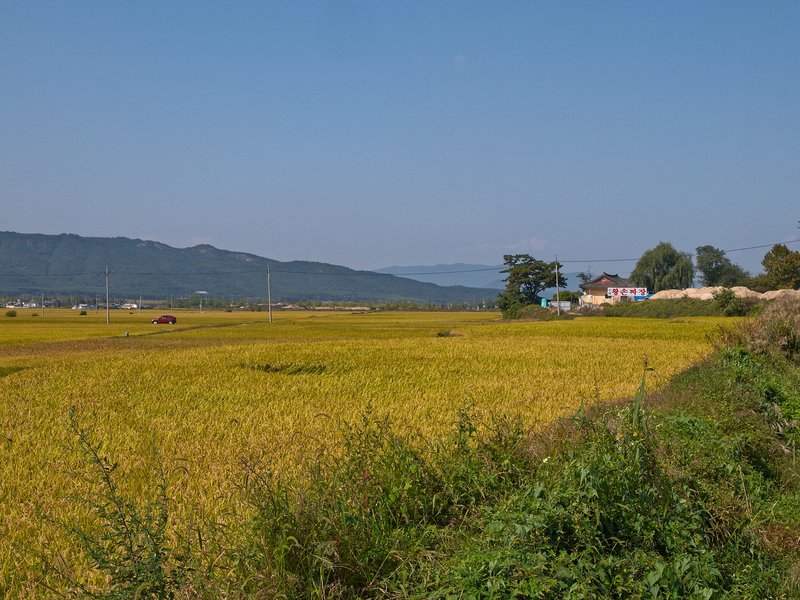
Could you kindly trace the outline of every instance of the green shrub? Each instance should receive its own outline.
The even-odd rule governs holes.
[[[107,591],[93,592],[58,565],[48,565],[48,569],[66,582],[72,593],[97,598],[172,598],[192,570],[187,563],[192,548],[176,546],[167,533],[170,501],[167,492],[166,475],[159,461],[154,467],[152,497],[141,501],[128,498],[122,494],[117,482],[117,464],[102,452],[102,444],[91,441],[87,431],[79,426],[74,406],[70,410],[70,427],[77,439],[89,471],[85,480],[92,489],[81,501],[91,517],[99,524],[99,528],[88,527],[83,521],[65,525],[66,533],[73,539],[93,568],[105,573],[107,580]]]
[[[747,304],[744,299],[737,297],[731,289],[727,288],[723,288],[714,292],[712,301],[715,307],[725,316],[743,316],[748,313],[748,309]]]
[[[500,309],[504,319],[515,319],[519,318],[520,313],[524,307],[524,305],[520,303],[516,296],[507,292],[502,292],[498,298],[498,306]]]
[[[636,302],[620,302],[616,304],[603,305],[603,315],[608,316],[635,317],[668,318],[687,316],[709,316],[719,314],[718,309],[709,301],[700,300],[683,297],[669,300],[648,300]]]
[[[673,299],[647,300],[636,302],[622,302],[603,305],[603,312],[604,316],[625,317],[636,317],[669,318],[695,316],[735,316],[752,314],[756,310],[758,305],[757,301],[736,298],[733,292],[723,290],[720,299],[704,300],[685,297]]]
[[[520,310],[517,318],[526,320],[541,321],[546,321],[571,318],[571,315],[563,311],[559,316],[556,311],[545,308],[535,305],[529,305]]]
[[[412,595],[435,598],[466,597],[706,597],[765,597],[781,595],[780,565],[770,560],[755,542],[758,506],[769,506],[769,494],[776,489],[754,465],[769,461],[775,450],[760,442],[765,431],[745,429],[736,436],[709,421],[681,414],[658,416],[643,412],[644,391],[642,386],[636,401],[616,415],[575,421],[581,433],[541,460],[500,502],[487,502],[477,518],[465,521],[458,542],[448,541],[448,555],[415,573],[419,584]]]
[[[7,312],[6,310],[5,316],[11,318],[11,317],[15,317],[17,316],[17,312],[14,310],[8,310]]]
[[[252,542],[230,560],[244,567],[241,577],[247,581],[245,593],[253,593],[268,581],[270,594],[303,597],[332,594],[350,598],[363,597],[410,568],[416,569],[436,547],[439,533],[462,521],[475,507],[520,482],[530,465],[521,428],[510,421],[495,420],[488,424],[493,433],[479,438],[474,414],[462,410],[451,440],[431,446],[412,435],[398,435],[386,419],[375,419],[368,412],[360,423],[344,425],[342,453],[321,451],[310,465],[303,483],[283,479],[257,467],[249,468],[246,493],[257,514],[252,523]]]

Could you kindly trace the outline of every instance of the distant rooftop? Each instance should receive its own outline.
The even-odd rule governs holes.
[[[629,287],[633,284],[626,278],[621,277],[617,274],[609,274],[604,272],[592,280],[579,286],[581,289],[607,287]]]

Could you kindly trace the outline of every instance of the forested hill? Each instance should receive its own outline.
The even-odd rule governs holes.
[[[30,293],[95,294],[104,290],[104,271],[109,267],[109,286],[113,297],[158,298],[170,296],[189,296],[199,290],[207,291],[211,297],[264,298],[267,291],[267,267],[271,272],[273,301],[311,300],[446,303],[476,302],[497,297],[497,290],[456,286],[441,286],[390,275],[352,269],[326,263],[302,261],[281,262],[251,254],[224,250],[205,244],[187,248],[176,248],[157,242],[122,237],[110,238],[84,237],[72,234],[50,235],[0,232],[0,294],[7,296]]]

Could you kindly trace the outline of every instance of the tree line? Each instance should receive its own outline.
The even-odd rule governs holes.
[[[800,285],[800,252],[790,250],[785,244],[776,244],[767,252],[762,260],[763,274],[752,275],[730,260],[725,251],[710,245],[697,246],[693,265],[691,256],[687,253],[678,251],[669,243],[661,242],[654,248],[645,252],[630,275],[631,281],[654,292],[666,289],[679,289],[691,287],[696,273],[703,286],[720,286],[725,287],[744,286],[759,291],[765,291],[777,289],[797,289]]]
[[[800,289],[800,251],[793,251],[783,244],[776,244],[767,252],[761,262],[765,272],[754,276],[730,260],[725,251],[710,245],[697,246],[693,262],[691,253],[678,251],[670,242],[661,242],[643,253],[630,275],[631,285],[647,288],[651,294],[665,289],[682,289],[692,287],[696,274],[703,286],[721,286],[726,288],[744,286],[761,292],[778,289]],[[504,314],[512,316],[518,313],[523,307],[540,304],[542,291],[556,287],[567,289],[567,280],[561,273],[564,267],[559,263],[541,261],[527,254],[504,255],[506,289],[499,295],[498,304]],[[582,272],[577,277],[586,284],[594,278],[591,272]]]

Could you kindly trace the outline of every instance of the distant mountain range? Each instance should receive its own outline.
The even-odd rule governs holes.
[[[374,272],[406,277],[419,281],[433,283],[439,285],[461,285],[501,290],[505,288],[504,280],[506,276],[502,271],[505,267],[478,264],[458,263],[448,264],[405,266],[394,266],[377,269]],[[577,272],[561,273],[566,279],[568,289],[577,291],[580,282],[577,276]],[[557,290],[553,289],[543,291],[543,297],[549,298]]]
[[[121,237],[109,238],[84,237],[72,234],[50,235],[0,232],[0,295],[35,294],[95,295],[104,291],[105,268],[109,268],[109,288],[113,298],[159,298],[190,296],[201,290],[214,297],[265,298],[267,293],[267,267],[271,272],[272,301],[327,300],[345,302],[388,302],[407,301],[439,304],[476,302],[497,298],[497,290],[493,288],[478,288],[461,285],[442,285],[370,271],[359,271],[327,263],[303,261],[281,262],[252,254],[224,250],[205,244],[187,248],[175,248],[159,242]]]

